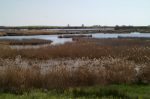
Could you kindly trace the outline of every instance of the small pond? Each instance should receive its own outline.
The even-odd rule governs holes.
[[[52,45],[63,44],[67,42],[72,42],[72,38],[61,38],[57,37],[61,35],[59,35],[36,35],[32,36],[4,36],[0,37],[0,39],[42,39],[54,41],[52,43]],[[92,35],[92,38],[101,38],[99,39],[106,38],[111,38],[126,37],[139,37],[150,38],[150,33],[142,33],[134,32],[132,33],[123,33],[125,34],[113,33],[114,34],[110,33],[99,33],[85,34],[81,34],[84,35]],[[80,34],[67,34],[70,35],[82,35]],[[65,35],[67,35],[66,33]]]

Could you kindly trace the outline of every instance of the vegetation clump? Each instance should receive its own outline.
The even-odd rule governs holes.
[[[5,39],[0,39],[0,44],[7,45],[38,45],[45,44],[49,44],[53,41],[48,40],[36,39],[23,39],[19,40]]]
[[[135,85],[140,86],[144,86],[149,88],[150,80],[149,76],[150,74],[150,70],[149,66],[150,62],[150,41],[147,39],[104,39],[98,40],[100,39],[80,38],[76,38],[73,43],[67,43],[63,45],[53,45],[48,47],[35,49],[12,49],[8,47],[0,47],[0,91],[3,93],[7,93],[5,92],[19,94],[29,93],[35,90],[40,89],[40,93],[52,92],[53,89],[57,92],[50,95],[59,94],[55,96],[64,95],[64,97],[69,96],[75,98],[81,97],[90,98],[116,98],[114,97],[121,98],[139,98],[140,92],[142,97],[146,98],[150,95],[146,95],[139,91],[140,89],[137,88],[137,92],[139,92],[139,95],[132,92],[135,89],[130,90],[131,86],[126,89],[119,85],[130,85],[134,87]],[[88,88],[92,86],[100,86],[99,89],[91,89],[90,91],[86,91],[83,87]],[[117,90],[113,88],[114,89],[108,88],[108,91],[106,87],[112,85],[118,85],[119,87]],[[105,86],[103,90],[102,86]],[[147,90],[146,88],[141,90]],[[120,92],[120,88],[122,88]]]

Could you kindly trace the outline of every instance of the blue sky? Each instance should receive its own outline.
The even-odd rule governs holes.
[[[83,24],[88,25],[150,25],[150,0],[0,0],[0,25],[9,26],[14,26],[35,25],[50,25],[54,26],[59,25],[64,25],[64,26],[68,24],[73,25],[79,25]]]

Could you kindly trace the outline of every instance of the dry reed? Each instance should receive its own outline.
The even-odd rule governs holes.
[[[22,59],[20,59],[20,57],[14,60],[6,59],[5,60],[1,59],[0,64],[1,62],[0,73],[0,87],[1,91],[19,92],[22,91],[33,89],[61,89],[72,87],[83,86],[102,85],[107,84],[130,83],[134,83],[136,80],[137,74],[135,69],[136,65],[134,62],[127,61],[123,59],[107,58],[90,60],[92,59],[86,59],[90,62],[96,62],[92,64],[86,63],[79,66],[74,67],[69,65],[62,61],[61,60],[61,64],[55,66],[51,66],[45,69],[40,66],[40,64],[24,65]],[[84,59],[77,60],[80,65],[80,62],[84,61]]]
[[[99,58],[108,57],[110,56],[116,58],[125,58],[128,60],[133,61],[138,63],[142,63],[149,62],[150,60],[150,41],[146,39],[147,40],[139,39],[100,39],[102,40],[96,39],[82,39],[73,43],[69,43],[62,45],[51,46],[42,48],[34,49],[19,49],[21,50],[15,49],[6,49],[0,48],[0,57],[3,58],[14,58],[18,55],[20,55],[24,58],[31,59],[44,59],[42,60],[53,58],[78,58],[87,57],[92,59],[95,58]]]
[[[0,44],[9,45],[38,45],[45,44],[49,44],[53,41],[48,40],[36,39],[26,39],[18,40],[4,39],[0,39]]]

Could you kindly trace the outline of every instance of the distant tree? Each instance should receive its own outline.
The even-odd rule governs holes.
[[[120,26],[119,28],[119,25],[116,25],[115,28],[115,30],[119,30]]]

